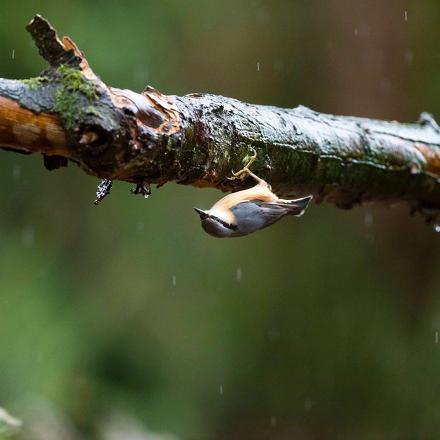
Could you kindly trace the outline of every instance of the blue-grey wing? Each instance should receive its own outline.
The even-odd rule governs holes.
[[[235,218],[235,225],[238,229],[236,235],[243,235],[264,228],[273,224],[286,215],[293,215],[298,216],[302,215],[313,196],[308,196],[303,198],[292,200],[285,200],[277,202],[265,202],[260,200],[244,201],[231,208]]]
[[[304,211],[307,207],[313,197],[311,196],[307,196],[302,198],[289,200],[280,200],[277,202],[265,202],[257,200],[253,202],[267,209],[282,210],[287,210],[286,214],[297,216],[302,215]]]
[[[271,203],[267,203],[256,200],[254,201],[250,201],[242,202],[233,207],[232,211],[236,220],[235,223],[240,233],[244,233],[246,234],[266,227],[273,224],[284,216],[288,214],[290,210],[288,206]]]

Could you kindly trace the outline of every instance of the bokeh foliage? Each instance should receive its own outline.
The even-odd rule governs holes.
[[[99,207],[92,206],[96,181],[73,166],[51,173],[44,171],[41,158],[0,152],[0,405],[24,421],[24,439],[47,439],[34,427],[40,425],[59,438],[104,439],[106,423],[120,413],[147,429],[171,433],[186,439],[435,438],[440,429],[440,345],[437,332],[440,328],[440,236],[404,210],[368,206],[344,212],[331,206],[312,206],[300,220],[289,219],[251,237],[221,241],[204,235],[192,206],[207,207],[222,195],[217,192],[173,185],[155,190],[148,201],[129,195],[129,186],[117,182],[111,196]],[[103,1],[2,0],[0,7],[0,76],[25,79],[45,68],[23,27],[36,12],[46,16],[61,34],[70,35],[85,52],[94,70],[110,85],[141,91],[149,83],[165,93],[211,92],[259,103],[292,106],[300,103],[321,111],[414,121],[422,110],[440,114],[439,2],[435,0],[413,1],[288,0],[212,1]]]

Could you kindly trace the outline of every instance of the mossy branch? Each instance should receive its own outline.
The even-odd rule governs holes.
[[[149,86],[141,93],[109,87],[94,74],[82,53],[68,37],[59,40],[53,28],[42,17],[36,16],[27,27],[41,54],[49,63],[49,68],[36,78],[24,80],[0,80],[0,146],[6,149],[44,154],[46,168],[53,169],[74,161],[88,173],[107,181],[122,180],[137,183],[136,191],[146,195],[149,183],[160,184],[174,182],[202,187],[215,187],[226,191],[235,190],[249,183],[227,180],[234,170],[239,170],[255,149],[258,156],[252,170],[268,181],[280,196],[289,198],[311,192],[317,201],[329,201],[344,209],[367,202],[406,203],[412,212],[421,211],[432,221],[440,211],[440,130],[431,115],[423,114],[417,123],[409,124],[321,114],[301,106],[291,109],[252,105],[221,96],[194,94],[181,97],[164,95]],[[100,192],[106,195],[111,185],[104,183]]]

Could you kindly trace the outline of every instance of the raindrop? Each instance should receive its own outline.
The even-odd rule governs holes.
[[[274,343],[280,340],[280,333],[279,329],[273,328],[267,332],[268,339],[272,342]]]
[[[368,210],[365,214],[364,219],[364,223],[367,228],[371,228],[373,225],[374,219],[373,214],[369,211]]]
[[[406,22],[408,21],[408,13],[406,9],[404,12],[405,23]]]
[[[385,78],[383,78],[380,82],[379,84],[382,91],[387,92],[389,92],[391,88],[391,83],[389,79]]]
[[[28,226],[24,228],[23,229],[21,233],[21,239],[23,246],[27,247],[28,248],[32,247],[34,244],[35,236],[33,227]]]
[[[273,68],[276,73],[280,73],[284,71],[285,65],[283,61],[279,59],[278,59],[273,62]]]
[[[18,180],[21,176],[21,167],[19,165],[15,165],[13,166],[12,175],[14,180]]]
[[[404,54],[404,60],[407,64],[411,64],[413,62],[414,58],[414,53],[409,49],[407,49]]]
[[[310,411],[312,407],[313,403],[311,400],[312,399],[306,399],[304,402],[304,408],[306,411]]]
[[[363,39],[365,39],[370,37],[370,28],[368,25],[364,24],[360,24],[359,27],[355,28],[357,29],[357,36],[358,36]]]
[[[241,267],[238,267],[236,273],[236,278],[238,282],[242,281],[242,271]]]
[[[271,426],[274,427],[277,425],[277,418],[275,416],[271,416],[270,421]]]
[[[264,25],[269,23],[270,19],[269,10],[266,8],[262,6],[263,7],[258,8],[256,12],[256,20],[258,24]]]
[[[257,72],[261,71],[260,70],[260,62],[257,62]]]
[[[223,395],[223,385],[220,385],[219,390],[220,395]]]
[[[440,224],[436,224],[434,227],[435,232],[440,233]]]
[[[13,49],[12,52],[12,60],[16,59],[15,58],[15,49]]]
[[[354,30],[354,34],[356,38],[357,37],[359,32],[357,26]]]
[[[439,333],[437,330],[435,333],[435,344],[438,344],[439,342]]]
[[[172,283],[173,287],[176,287],[177,282],[177,278],[176,275],[172,275]]]

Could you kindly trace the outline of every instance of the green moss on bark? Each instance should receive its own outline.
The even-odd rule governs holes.
[[[42,87],[44,85],[49,82],[49,78],[44,76],[40,76],[38,77],[21,80],[23,84],[27,86],[31,91],[35,91]]]
[[[99,112],[94,108],[93,103],[98,100],[99,96],[95,84],[91,81],[86,79],[82,72],[66,65],[62,65],[57,69],[61,83],[57,89],[55,95],[55,110],[60,116],[68,131],[73,128],[77,119],[86,112],[88,114],[94,114],[99,115]]]

